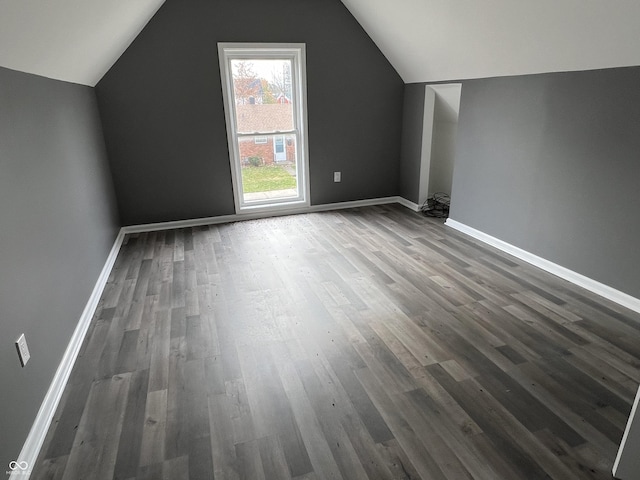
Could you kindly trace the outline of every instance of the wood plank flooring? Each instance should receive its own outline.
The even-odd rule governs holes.
[[[115,265],[34,470],[32,479],[347,479],[488,479],[611,479],[611,469],[640,377],[640,316],[444,227],[441,222],[392,205],[129,235]]]

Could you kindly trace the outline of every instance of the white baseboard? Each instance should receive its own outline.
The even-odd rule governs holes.
[[[637,413],[640,400],[640,388],[639,386],[634,401],[627,423],[616,457],[612,470],[613,478],[624,480],[630,480],[637,477],[639,461],[637,455],[638,445],[640,438],[639,426],[640,419],[636,420],[636,415],[640,415]]]
[[[122,230],[126,233],[140,233],[154,231],[193,227],[226,223],[285,215],[309,213],[359,207],[398,203],[412,209],[415,204],[395,195],[394,197],[388,197],[344,202],[291,208],[268,212],[260,211],[248,213],[217,216],[186,220],[164,222],[126,226]]]
[[[421,207],[421,205],[417,204],[402,197],[397,197],[397,203],[398,203],[415,212],[419,212]]]
[[[118,254],[124,238],[124,233],[121,229],[118,235],[76,327],[35,419],[28,436],[16,461],[20,464],[29,466],[26,470],[15,469],[9,477],[12,480],[24,480],[30,477],[30,468],[34,466],[56,410],[61,398],[88,329]]]
[[[536,255],[526,251],[485,233],[449,218],[445,223],[449,227],[466,234],[509,254],[583,288],[636,312],[640,313],[640,299],[634,297],[583,275],[561,266]]]

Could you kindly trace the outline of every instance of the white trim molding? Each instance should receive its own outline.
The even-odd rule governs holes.
[[[415,212],[419,212],[422,206],[418,204],[408,200],[402,197],[397,197],[397,203]]]
[[[315,205],[307,207],[302,206],[272,211],[257,211],[249,213],[235,214],[186,220],[164,222],[126,226],[122,229],[125,234],[132,233],[136,233],[211,225],[278,216],[309,213],[359,207],[398,203],[417,212],[420,207],[399,196],[380,198]]]
[[[638,445],[640,438],[640,419],[636,420],[636,417],[640,400],[640,386],[637,391],[629,417],[617,454],[612,470],[613,477],[623,480],[630,480],[637,476],[639,462],[637,455]]]
[[[28,467],[34,466],[63,393],[85,336],[95,312],[121,247],[125,234],[121,229],[114,242],[113,246],[76,327],[38,412],[33,424],[17,460],[18,464],[25,462]],[[23,471],[15,469],[10,476],[11,480],[28,479],[30,475],[30,470]]]
[[[627,294],[590,278],[545,259],[464,224],[450,218],[446,220],[445,225],[457,230],[513,256],[533,265],[598,295],[636,312],[640,313],[640,299]]]

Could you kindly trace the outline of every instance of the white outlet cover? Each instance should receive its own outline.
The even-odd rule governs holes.
[[[15,342],[19,357],[22,367],[26,365],[30,358],[30,353],[26,341],[24,332]]]
[[[341,182],[341,172],[334,172],[334,182]]]

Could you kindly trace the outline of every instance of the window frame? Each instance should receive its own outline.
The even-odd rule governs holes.
[[[306,66],[306,49],[304,43],[242,43],[218,42],[218,49],[228,144],[236,214],[251,213],[257,211],[273,211],[310,206],[310,191],[307,131]],[[292,61],[293,106],[294,126],[293,130],[285,132],[264,132],[238,133],[236,127],[236,106],[234,100],[231,61],[241,59],[287,59]],[[297,196],[282,198],[275,201],[273,199],[247,202],[243,199],[241,162],[238,145],[240,137],[261,135],[288,134],[296,136],[296,154]]]

